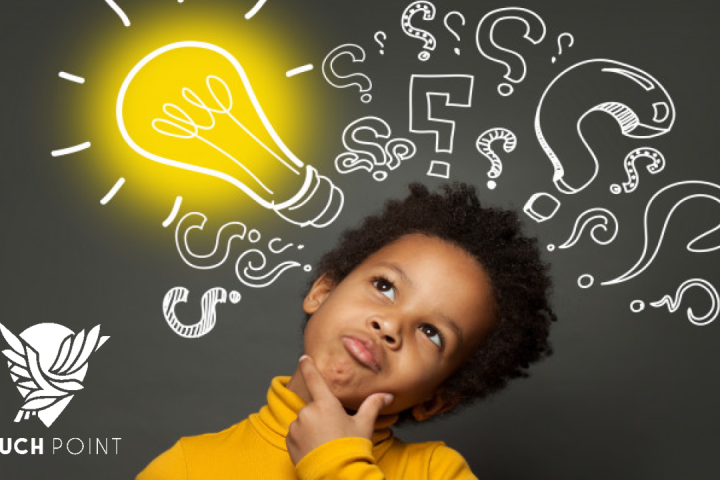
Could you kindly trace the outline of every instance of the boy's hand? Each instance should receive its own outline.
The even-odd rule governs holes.
[[[300,371],[312,399],[298,414],[298,418],[290,425],[286,442],[292,462],[296,465],[304,456],[317,447],[334,439],[349,437],[360,437],[370,439],[374,429],[374,425],[381,409],[390,404],[393,398],[391,394],[377,393],[371,395],[364,400],[355,415],[348,415],[339,400],[335,397],[311,358],[304,355],[300,360]]]

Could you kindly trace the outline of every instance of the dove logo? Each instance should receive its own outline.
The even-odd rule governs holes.
[[[15,423],[36,416],[48,427],[52,425],[78,391],[83,388],[82,382],[86,376],[89,357],[102,346],[109,337],[100,335],[100,324],[93,328],[86,334],[84,329],[76,334],[66,327],[53,323],[42,323],[29,327],[17,336],[0,323],[0,332],[10,348],[2,351],[6,358],[12,379],[23,398],[24,402],[15,418]]]

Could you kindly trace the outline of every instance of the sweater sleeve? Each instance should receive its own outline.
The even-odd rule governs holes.
[[[356,437],[347,437],[330,441],[314,449],[299,461],[296,466],[296,474],[300,480],[384,480],[385,476],[376,464],[372,452],[372,443],[368,439]]]
[[[185,455],[180,440],[171,448],[153,460],[136,478],[136,480],[186,480],[188,477]]]

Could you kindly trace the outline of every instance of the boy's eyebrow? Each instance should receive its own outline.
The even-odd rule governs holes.
[[[389,268],[397,273],[401,278],[404,283],[405,283],[412,288],[413,284],[411,280],[401,267],[394,263],[390,262],[379,262],[378,265],[383,266]]]
[[[460,346],[463,344],[463,334],[457,323],[451,318],[442,314],[437,315],[455,332],[458,338],[458,342]]]

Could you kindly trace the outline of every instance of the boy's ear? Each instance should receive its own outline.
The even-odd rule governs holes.
[[[310,289],[303,302],[303,309],[307,314],[311,315],[316,311],[329,295],[334,288],[334,283],[330,280],[326,274],[322,274],[314,283]]]
[[[418,421],[423,421],[450,410],[456,406],[458,402],[457,399],[449,398],[440,391],[439,391],[427,400],[417,405],[410,410],[414,419]]]

